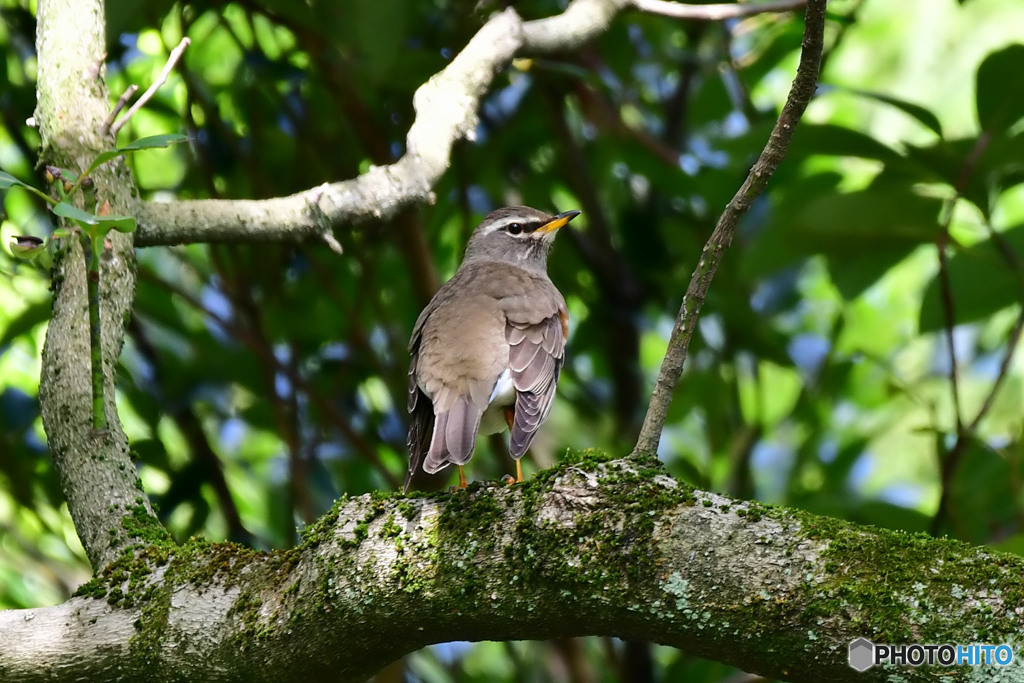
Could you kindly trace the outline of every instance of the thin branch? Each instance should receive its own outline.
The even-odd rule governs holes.
[[[947,341],[950,365],[951,388],[957,435],[963,430],[963,422],[960,404],[959,375],[954,340],[955,317],[951,283],[949,277],[947,248],[950,240],[949,230],[956,205],[961,197],[982,154],[991,142],[991,135],[983,131],[968,154],[957,177],[954,189],[955,193],[946,206],[946,212],[936,244],[938,252],[940,295],[944,320],[944,329]]]
[[[191,42],[190,38],[184,37],[178,45],[171,52],[163,68],[157,78],[124,115],[124,116],[110,127],[111,135],[116,136],[119,130],[131,119],[133,115],[149,101],[166,81],[171,71]]]
[[[100,311],[100,261],[98,248],[92,243],[96,240],[102,240],[104,236],[94,235],[91,240],[82,230],[79,236],[87,264],[87,293],[90,351],[92,403],[92,427],[98,432],[105,432],[108,427],[104,389],[103,351],[102,346],[102,327]]]
[[[1021,310],[1010,333],[996,377],[974,419],[965,428],[959,421],[959,411],[957,438],[953,446],[941,461],[941,477],[942,489],[938,506],[931,522],[929,530],[933,535],[940,532],[943,519],[951,515],[950,504],[950,491],[952,479],[956,472],[970,442],[974,438],[978,427],[991,408],[1009,373],[1010,366],[1024,330],[1024,281],[1021,285]],[[1009,267],[1018,274],[1022,273],[1020,259],[1006,240],[1004,236],[990,227],[991,237]],[[954,389],[954,400],[957,395]]]
[[[773,2],[738,4],[733,3],[723,4],[687,4],[662,0],[630,0],[633,7],[643,12],[681,19],[708,21],[719,21],[729,19],[749,17],[758,14],[790,11],[802,8],[807,4],[807,0],[778,0]]]
[[[637,443],[633,454],[656,453],[674,389],[681,375],[691,337],[696,326],[698,316],[712,279],[725,252],[731,242],[739,221],[762,192],[781,161],[797,124],[816,89],[819,64],[823,46],[826,0],[810,0],[807,5],[803,43],[798,70],[788,97],[767,144],[739,190],[724,210],[704,249],[690,282],[675,324]]]
[[[955,430],[958,435],[963,431],[963,423],[960,401],[958,361],[956,353],[954,332],[955,324],[955,315],[949,271],[947,249],[950,237],[948,229],[949,224],[947,219],[936,241],[939,268],[938,272],[941,308],[943,313],[944,329],[950,366],[950,377],[951,397],[955,420]],[[949,208],[948,214],[951,218],[956,200],[955,198]]]
[[[110,128],[118,114],[137,91],[139,87],[137,84],[131,84],[120,97],[101,127],[101,133],[106,136]]]

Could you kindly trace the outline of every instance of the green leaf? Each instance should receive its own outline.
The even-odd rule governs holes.
[[[106,216],[101,218],[97,225],[103,233],[113,230],[126,234],[134,232],[136,228],[136,219],[133,217],[119,216]]]
[[[48,299],[30,305],[14,318],[6,323],[6,329],[0,337],[0,348],[6,347],[19,337],[28,333],[38,325],[49,320],[52,306]]]
[[[972,155],[977,143],[977,138],[965,138],[954,140],[941,140],[932,145],[921,147],[906,145],[908,157],[922,169],[924,180],[930,173],[932,181],[944,182],[952,188],[959,188],[961,196],[976,206],[987,216],[990,210],[990,202],[988,176],[984,167],[990,154],[991,148],[986,148],[981,158],[977,160],[972,173],[964,174],[965,166]]]
[[[0,191],[6,190],[16,186],[21,187],[38,196],[49,203],[53,203],[53,199],[35,187],[22,181],[7,173],[0,171]]]
[[[848,299],[873,282],[918,245],[932,241],[940,230],[937,220],[942,203],[939,199],[915,193],[911,185],[895,183],[869,187],[856,192],[840,193],[826,186],[827,177],[812,176],[799,184],[792,185],[787,196],[774,211],[769,225],[746,253],[741,267],[747,277],[761,277],[814,254],[828,256],[831,273]]]
[[[1024,45],[1012,45],[988,55],[978,69],[976,103],[978,118],[983,130],[990,134],[998,134],[1010,128],[1024,116],[1024,80],[1020,76],[1021,66],[1024,62]]]
[[[121,153],[146,149],[159,148],[164,148],[174,144],[185,142],[188,140],[188,136],[181,134],[161,134],[140,138],[117,149],[117,151]]]
[[[151,136],[143,137],[115,149],[104,151],[95,157],[83,175],[88,175],[101,165],[119,156],[132,152],[141,150],[167,147],[171,145],[188,141],[188,136],[180,134],[162,134]]]
[[[11,254],[17,259],[25,261],[32,261],[46,250],[45,242],[40,238],[32,236],[14,236],[12,242],[9,246]]]
[[[1020,471],[1020,461],[1006,460],[982,442],[972,439],[968,444],[953,478],[949,485],[949,507],[951,515],[957,520],[957,536],[972,543],[985,543],[992,539],[993,530],[1014,528],[1016,511],[1015,506],[1016,494],[1014,482],[1019,481]]]
[[[952,295],[955,324],[962,324],[985,318],[1008,306],[1021,303],[1024,274],[1010,267],[994,240],[990,238],[959,251],[948,260],[948,273]],[[925,288],[919,319],[919,328],[922,333],[938,331],[946,325],[941,302],[941,283],[937,273]],[[1016,254],[1024,253],[1024,225],[1018,225],[1002,233],[1001,237]]]
[[[887,165],[905,166],[906,162],[897,152],[874,138],[847,127],[830,124],[800,124],[794,133],[792,143],[787,153],[788,158],[804,158],[814,155],[830,155],[880,160]]]
[[[89,174],[104,163],[118,156],[123,153],[119,148],[102,152],[98,156],[94,158],[87,170],[85,175]]]
[[[59,202],[51,208],[52,212],[57,215],[74,221],[83,225],[98,225],[100,217],[96,215],[82,210],[72,205],[65,202]]]
[[[894,107],[907,114],[941,137],[943,133],[940,121],[936,115],[924,107],[901,99],[880,93],[860,89],[846,88],[848,92],[864,97],[869,98]]]
[[[134,217],[126,216],[101,216],[87,212],[65,202],[60,202],[51,209],[57,215],[72,220],[82,225],[99,226],[104,233],[112,229],[127,233],[134,231],[136,222]]]
[[[21,181],[15,177],[7,173],[0,171],[0,190],[5,190],[15,186],[20,186],[33,189],[31,186]]]

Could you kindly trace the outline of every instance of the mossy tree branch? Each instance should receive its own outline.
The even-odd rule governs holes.
[[[663,474],[654,460],[630,459],[607,462],[588,452],[519,487],[473,484],[466,491],[412,499],[387,494],[344,500],[307,533],[299,549],[265,554],[228,544],[151,545],[140,555],[109,567],[75,599],[56,607],[0,613],[0,680],[63,680],[73,672],[79,679],[250,681],[364,680],[392,660],[429,643],[602,635],[668,644],[754,672],[791,681],[879,680],[886,672],[876,668],[859,675],[846,664],[848,642],[863,635],[877,642],[1006,642],[1024,629],[1023,560],[956,542],[875,529],[691,490]],[[935,680],[937,670],[903,668],[902,680]]]

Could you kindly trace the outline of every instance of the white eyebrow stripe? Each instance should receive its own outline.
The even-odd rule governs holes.
[[[484,234],[494,233],[507,228],[514,223],[519,223],[523,228],[522,235],[533,234],[543,223],[533,218],[510,216],[502,220],[487,226],[484,231]]]

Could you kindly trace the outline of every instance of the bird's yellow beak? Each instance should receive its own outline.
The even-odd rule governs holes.
[[[574,218],[582,213],[578,210],[566,211],[555,216],[547,223],[538,228],[535,232],[542,234],[552,232],[564,226]]]

